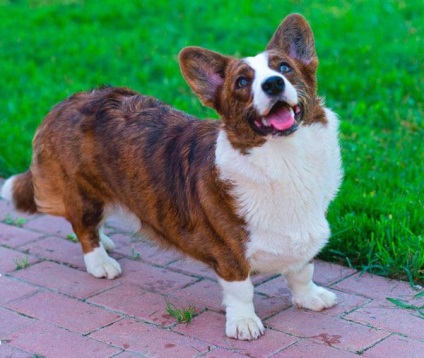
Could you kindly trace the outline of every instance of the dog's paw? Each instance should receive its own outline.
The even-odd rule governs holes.
[[[100,246],[89,253],[84,255],[84,260],[87,268],[87,272],[95,277],[100,278],[104,277],[108,279],[113,279],[120,275],[122,271],[120,265],[117,261],[112,258],[108,256],[103,246]]]
[[[234,338],[240,340],[253,340],[258,338],[264,333],[265,329],[261,320],[255,315],[252,316],[236,318],[232,319],[227,317],[226,328],[226,335],[231,338]]]
[[[321,311],[324,309],[332,307],[337,303],[337,296],[332,292],[319,286],[313,285],[307,292],[293,296],[293,304],[300,308],[304,308],[315,311]]]
[[[115,248],[115,243],[106,235],[102,233],[100,233],[100,240],[102,244],[106,251],[113,251]]]

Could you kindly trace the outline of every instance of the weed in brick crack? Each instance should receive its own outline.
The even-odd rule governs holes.
[[[196,308],[192,305],[179,309],[173,304],[166,301],[166,309],[168,313],[178,321],[178,323],[185,323],[189,324],[193,318],[196,312],[195,309]]]
[[[4,219],[3,221],[5,224],[21,227],[27,222],[27,219],[18,217],[16,218],[12,217],[9,213]]]
[[[136,260],[140,260],[141,258],[141,253],[135,250],[134,246],[132,246],[131,251],[131,255],[132,259]]]
[[[20,259],[14,259],[15,265],[16,270],[19,270],[27,268],[29,265],[28,261],[28,257],[27,256]]]
[[[68,234],[66,237],[67,240],[75,243],[78,241],[77,237],[75,233],[71,233],[73,234]]]

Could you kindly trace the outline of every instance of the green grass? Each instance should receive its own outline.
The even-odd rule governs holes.
[[[185,45],[198,45],[236,56],[248,56],[261,51],[283,17],[290,12],[301,12],[308,18],[314,30],[320,63],[319,72],[319,92],[326,97],[326,103],[341,116],[341,140],[346,177],[339,196],[330,209],[329,216],[333,233],[330,243],[320,257],[351,265],[367,271],[424,284],[424,187],[423,155],[424,73],[424,23],[422,19],[424,4],[421,0],[397,1],[286,1],[282,0],[223,2],[218,0],[202,1],[95,1],[0,1],[0,175],[6,176],[24,170],[29,164],[33,134],[43,117],[53,105],[72,93],[105,84],[128,86],[161,99],[181,109],[201,117],[216,116],[212,111],[202,107],[183,80],[177,64],[177,54]]]
[[[10,225],[13,225],[18,227],[22,227],[27,221],[27,219],[19,217],[12,217],[12,216],[8,214],[3,220],[3,223]]]
[[[187,307],[179,308],[178,308],[174,305],[168,302],[166,302],[166,311],[174,318],[179,322],[177,323],[184,323],[189,324],[193,318],[196,312],[195,307],[191,305]]]
[[[25,257],[18,259],[14,259],[15,267],[16,271],[27,268],[29,266],[28,257],[27,255],[26,257]]]
[[[70,233],[72,234],[68,234],[66,237],[67,240],[71,242],[76,243],[78,242],[78,239],[75,233]]]
[[[388,297],[386,299],[390,302],[394,304],[396,306],[402,309],[410,310],[415,313],[416,313],[416,316],[421,318],[424,319],[424,305],[418,306],[408,302]],[[418,299],[424,296],[424,291],[422,291],[414,296],[414,300]]]

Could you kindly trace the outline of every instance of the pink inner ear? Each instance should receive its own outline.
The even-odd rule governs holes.
[[[216,87],[223,84],[224,81],[222,77],[218,74],[214,72],[211,72],[207,74],[209,80],[212,85]]]
[[[309,65],[312,61],[312,59],[301,58],[303,57],[301,56],[299,56],[296,45],[292,43],[290,46],[290,50],[289,55],[292,59],[293,58],[297,59],[301,61],[307,65]]]

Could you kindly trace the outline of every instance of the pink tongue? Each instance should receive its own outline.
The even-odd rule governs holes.
[[[270,114],[269,115],[265,117],[270,124],[276,129],[282,131],[290,128],[294,125],[295,121],[294,117],[292,116],[291,111],[287,108],[285,107],[280,108],[277,112]]]

